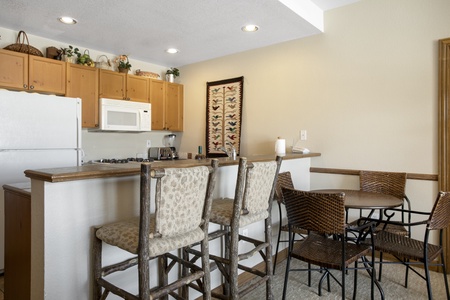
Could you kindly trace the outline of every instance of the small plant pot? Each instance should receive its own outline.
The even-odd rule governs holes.
[[[118,68],[119,73],[128,73],[129,71],[129,69],[127,68]]]
[[[173,83],[174,82],[174,78],[175,78],[173,74],[166,74],[166,81]]]
[[[73,56],[70,56],[70,57],[66,55],[63,55],[62,57],[64,62],[65,61],[71,63],[76,63],[76,61],[77,57]]]

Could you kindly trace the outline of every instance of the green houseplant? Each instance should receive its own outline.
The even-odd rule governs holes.
[[[75,47],[75,48],[71,45],[69,45],[68,48],[61,48],[61,52],[63,56],[63,60],[66,61],[73,63],[75,63],[78,57],[81,55],[78,48]]]
[[[181,75],[180,74],[179,69],[173,67],[166,71],[166,80],[170,82],[174,82],[174,78],[175,78]]]

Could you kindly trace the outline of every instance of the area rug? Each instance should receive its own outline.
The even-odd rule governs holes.
[[[404,299],[428,299],[427,294],[426,282],[415,274],[410,271],[409,276],[408,288],[404,288],[404,281],[405,267],[398,265],[384,265],[381,285],[385,294],[385,299],[393,299],[397,300]],[[286,299],[292,300],[303,299],[341,299],[341,293],[340,286],[331,280],[331,293],[323,288],[322,297],[318,296],[318,284],[320,275],[317,271],[312,273],[312,285],[308,288],[307,281],[307,272],[291,272],[289,276],[287,295]],[[274,299],[278,300],[283,298],[282,297],[286,260],[277,265],[273,288]],[[370,279],[366,271],[359,271],[358,276],[357,295],[356,299],[370,299]],[[444,282],[442,273],[431,272],[431,281],[432,285],[433,299],[446,299]],[[241,298],[247,300],[260,300],[265,299],[265,284],[257,289]],[[346,282],[346,299],[352,299],[353,295],[353,272],[349,272]],[[292,264],[294,268],[305,268],[306,264],[297,260],[293,260]],[[375,288],[375,299],[381,299],[379,291]]]

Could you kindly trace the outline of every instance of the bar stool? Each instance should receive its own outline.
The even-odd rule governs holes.
[[[203,293],[203,299],[211,299],[210,290],[210,281],[208,241],[208,230],[213,188],[214,190],[218,160],[213,160],[210,167],[204,166],[185,168],[152,169],[150,163],[142,163],[141,168],[140,207],[140,216],[131,220],[127,220],[105,225],[94,229],[93,240],[93,275],[94,299],[105,299],[110,292],[126,299],[145,299],[166,298],[169,294],[179,299],[188,299],[188,294],[179,291],[187,291],[181,288],[187,285]],[[138,284],[139,294],[135,295],[117,286],[106,277],[111,274],[137,265],[138,272]],[[102,266],[102,242],[117,247],[136,256],[127,260],[106,266]],[[201,267],[171,253],[175,250],[184,248],[199,241],[201,245]],[[169,283],[168,274],[175,265],[181,266],[184,271],[181,277]],[[150,178],[156,178],[155,204],[155,213],[150,213],[151,192],[150,187]],[[159,274],[159,286],[150,289],[150,274]],[[150,272],[149,261],[158,257],[159,271]]]
[[[272,290],[272,248],[271,215],[272,204],[276,181],[282,159],[278,156],[275,161],[263,162],[252,162],[247,164],[247,158],[240,158],[234,199],[225,198],[213,200],[211,215],[211,222],[221,225],[221,229],[210,234],[210,241],[219,238],[223,239],[225,250],[223,257],[210,254],[210,258],[215,262],[224,279],[224,289],[222,294],[212,292],[212,296],[221,299],[238,299],[265,281],[266,285],[266,299],[273,299]],[[264,221],[264,240],[260,240],[239,234],[239,229],[260,221]],[[255,268],[241,265],[241,261],[250,258],[256,253],[260,254],[265,264],[265,271],[260,271]],[[238,269],[257,275],[251,280],[238,286]],[[252,244],[252,248],[244,253],[239,253],[239,241]]]

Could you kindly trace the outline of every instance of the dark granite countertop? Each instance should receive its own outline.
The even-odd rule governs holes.
[[[128,163],[126,164],[88,164],[76,167],[55,168],[32,170],[27,170],[24,172],[27,178],[35,179],[50,182],[61,182],[68,181],[89,179],[127,176],[138,175],[140,172],[140,163]],[[196,160],[194,159],[189,159],[187,160],[176,160],[152,162],[152,166],[164,168],[171,167],[188,167],[211,164],[211,159]],[[288,153],[283,156],[283,160],[304,158],[320,156],[320,153],[310,153],[306,154]],[[245,156],[250,161],[265,161],[277,158],[275,154],[269,155],[251,155]],[[237,165],[239,161],[226,158],[219,158],[219,167],[222,166]]]

